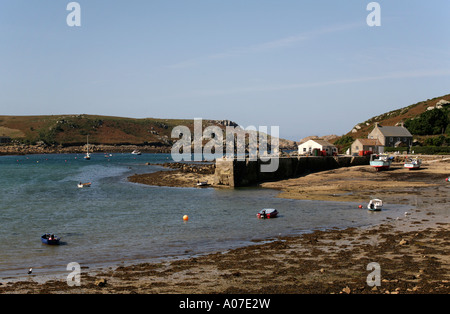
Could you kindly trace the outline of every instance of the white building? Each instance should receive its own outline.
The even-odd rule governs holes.
[[[337,147],[330,143],[324,140],[315,139],[311,139],[299,145],[298,150],[299,155],[309,154],[310,155],[325,155],[329,156],[334,155],[338,153]]]

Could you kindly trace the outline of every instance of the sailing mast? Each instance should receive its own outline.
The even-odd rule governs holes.
[[[83,157],[87,160],[90,160],[89,145],[89,135],[87,135],[87,152],[85,157]]]

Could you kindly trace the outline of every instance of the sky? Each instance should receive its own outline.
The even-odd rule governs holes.
[[[296,141],[311,135],[345,134],[357,124],[377,115],[422,101],[450,93],[450,29],[449,24],[450,0],[413,0],[379,1],[381,25],[370,27],[367,22],[369,0],[135,0],[79,0],[81,26],[68,26],[67,18],[72,12],[67,10],[68,0],[0,0],[0,115],[94,114],[138,118],[229,119],[243,126],[279,126],[280,137]]]

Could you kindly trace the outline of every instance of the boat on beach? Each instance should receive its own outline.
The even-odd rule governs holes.
[[[274,218],[278,216],[278,211],[275,209],[262,209],[261,211],[257,213],[257,217],[261,219],[267,219]]]
[[[48,233],[41,236],[41,241],[43,244],[50,245],[59,245],[60,243],[60,238],[52,234],[51,234]]]
[[[205,186],[209,186],[208,181],[202,181],[204,182],[197,181],[197,186],[204,187]]]
[[[79,188],[91,187],[91,183],[90,182],[88,183],[81,183],[81,181],[78,185],[78,189]]]
[[[369,211],[381,211],[383,204],[382,200],[378,199],[371,199],[367,207]]]
[[[421,167],[421,163],[422,163],[421,159],[415,158],[408,158],[405,160],[404,167],[410,170],[420,169],[419,168]]]
[[[376,155],[377,154],[372,154],[370,158],[370,166],[374,167],[377,171],[384,170],[386,170],[390,168],[392,161],[392,157],[388,157],[390,156],[386,154],[382,154]]]

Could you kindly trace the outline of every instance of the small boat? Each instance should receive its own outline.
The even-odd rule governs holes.
[[[370,211],[381,211],[383,204],[382,200],[378,199],[371,199],[367,207]]]
[[[208,184],[209,186],[208,181],[205,181],[201,182],[197,181],[197,186],[208,186]]]
[[[257,213],[257,217],[261,219],[268,219],[277,217],[278,213],[279,212],[275,209],[264,209]]]
[[[81,181],[78,185],[78,189],[79,188],[91,187],[91,183],[90,182],[88,183],[81,183]]]
[[[386,170],[390,168],[392,161],[392,157],[388,157],[390,156],[386,154],[382,154],[378,155],[373,154],[370,158],[370,166],[374,167],[378,171],[382,170]]]
[[[137,155],[141,155],[142,154],[139,150],[135,150],[130,154]]]
[[[52,245],[59,245],[60,243],[60,238],[56,236],[53,234],[48,234],[48,233],[41,236],[41,241],[43,244]]]
[[[421,166],[421,159],[414,158],[414,159],[409,158],[405,160],[404,167],[410,170],[412,170],[419,169]]]

